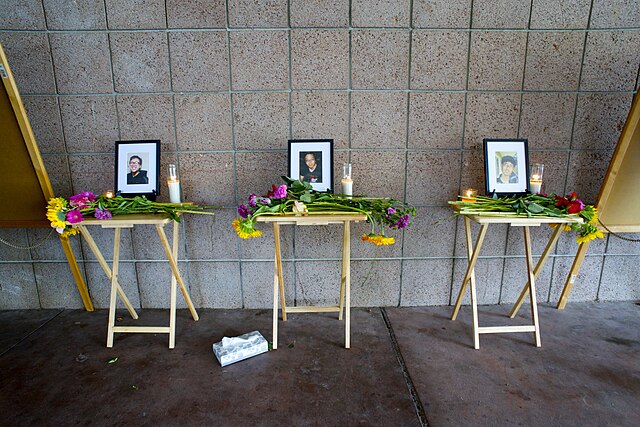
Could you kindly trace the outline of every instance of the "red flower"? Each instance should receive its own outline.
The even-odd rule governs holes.
[[[570,202],[570,203],[567,210],[568,214],[574,214],[578,213],[583,210],[585,206],[583,202],[578,199],[573,200],[575,201]]]
[[[559,196],[555,196],[556,203],[556,207],[564,207],[569,205],[569,201],[564,197]]]
[[[271,198],[273,197],[275,192],[277,189],[276,185],[272,185],[272,189],[269,191],[267,193],[265,197]]]

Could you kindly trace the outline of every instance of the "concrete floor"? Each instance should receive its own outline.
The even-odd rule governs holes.
[[[291,314],[287,323],[280,322],[279,349],[221,369],[210,348],[220,338],[258,330],[271,341],[271,310],[199,310],[200,321],[194,322],[187,311],[179,311],[176,348],[169,351],[167,335],[139,334],[117,334],[113,349],[105,348],[107,313],[62,310],[0,311],[0,425],[323,425],[430,426],[495,425],[558,426],[587,425],[640,426],[640,306],[629,302],[572,304],[564,311],[540,305],[542,348],[535,348],[531,333],[482,335],[480,351],[472,348],[470,307],[463,307],[457,321],[449,321],[451,307],[352,309],[352,349],[344,349],[343,324],[332,314]],[[509,306],[480,307],[480,325],[516,323],[505,316]],[[138,324],[162,324],[168,320],[167,310],[143,310]],[[132,323],[123,311],[121,324]]]

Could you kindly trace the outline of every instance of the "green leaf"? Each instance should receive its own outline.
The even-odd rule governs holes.
[[[526,207],[527,211],[528,211],[535,214],[536,213],[542,213],[545,209],[545,208],[538,204],[534,202],[532,202]]]
[[[114,357],[116,358],[113,358],[107,361],[109,362],[106,363],[111,364],[116,363],[118,361],[118,357]]]
[[[300,200],[305,203],[311,203],[312,199],[312,198],[311,194],[307,193],[304,194],[300,196]]]

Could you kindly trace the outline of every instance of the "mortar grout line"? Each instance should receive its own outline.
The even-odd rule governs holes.
[[[392,326],[384,307],[380,307],[381,314],[383,318],[396,358],[400,367],[413,404],[416,411],[416,415],[421,426],[424,427],[429,426],[425,410],[416,388],[412,380],[406,364],[403,357],[396,337]]]

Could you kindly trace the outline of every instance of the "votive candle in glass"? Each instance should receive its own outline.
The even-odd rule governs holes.
[[[352,169],[352,163],[343,163],[343,174],[341,182],[342,188],[342,193],[348,196],[352,196],[353,192]]]
[[[541,192],[543,171],[544,171],[544,164],[534,163],[531,168],[530,179],[530,190],[532,194],[537,194]]]
[[[462,200],[464,202],[475,202],[478,192],[478,190],[470,188],[465,190],[464,189]]]
[[[171,203],[181,203],[180,194],[180,182],[178,178],[177,169],[175,164],[169,164],[169,174],[167,182],[169,191],[169,198]]]

